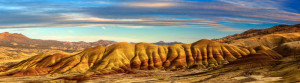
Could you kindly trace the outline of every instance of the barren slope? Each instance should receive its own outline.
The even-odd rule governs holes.
[[[253,47],[251,48],[263,45],[268,47],[273,48],[278,46],[282,44],[287,42],[298,41],[300,40],[300,32],[296,32],[298,33],[292,33],[276,34],[272,34],[260,36],[257,36],[243,39],[235,40],[230,41],[229,44],[235,45],[238,46]]]
[[[23,61],[6,69],[5,71],[0,73],[1,75],[24,76],[31,75],[62,74],[66,74],[83,73],[82,75],[67,77],[63,77],[63,79],[76,80],[89,79],[90,76],[116,73],[130,73],[136,69],[141,70],[154,70],[158,69],[167,70],[176,70],[200,68],[202,69],[207,68],[212,68],[220,66],[227,64],[240,58],[251,55],[249,54],[259,53],[269,58],[278,59],[282,56],[268,48],[263,46],[259,47],[255,50],[251,48],[246,48],[238,47],[226,44],[222,44],[211,40],[204,39],[191,44],[179,44],[168,46],[160,46],[152,44],[145,43],[131,44],[125,42],[114,44],[110,46],[106,47],[101,46],[88,49],[80,53],[71,56],[63,54],[56,54],[52,55],[46,54],[38,55],[31,58]]]
[[[224,43],[229,43],[234,40],[243,39],[257,36],[261,36],[271,34],[278,34],[289,33],[293,33],[300,32],[300,24],[295,24],[297,25],[279,25],[266,29],[251,29],[239,34],[236,34],[228,36],[218,39],[213,39],[216,41]]]
[[[296,41],[292,42],[284,43],[275,48],[274,50],[281,54],[281,55],[286,56],[300,55],[300,41]]]
[[[279,45],[287,42],[298,41],[300,40],[300,24],[296,24],[298,25],[280,25],[276,26],[266,29],[251,29],[242,33],[228,36],[218,39],[213,39],[214,41],[218,41],[218,42],[231,44],[240,46],[251,47],[256,47],[262,45],[266,46],[270,48],[273,48]]]

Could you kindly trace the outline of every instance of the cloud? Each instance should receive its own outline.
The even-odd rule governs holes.
[[[75,31],[71,30],[66,31],[69,33],[73,33]]]
[[[221,1],[229,3],[236,5],[248,7],[262,8],[265,9],[279,9],[283,6],[281,4],[287,1],[288,0],[219,0]]]
[[[255,24],[270,23],[279,23],[277,22],[265,21],[250,19],[252,18],[238,18],[224,17],[215,17],[215,19],[219,19],[221,21],[235,23],[244,23]]]
[[[178,2],[179,5],[175,7],[163,8],[135,8],[123,6],[103,7],[92,7],[84,10],[87,14],[92,15],[96,17],[104,18],[123,19],[127,18],[138,19],[143,18],[147,19],[152,18],[168,18],[172,17],[183,18],[204,19],[210,19],[214,21],[224,21],[224,19],[220,20],[221,19],[215,19],[215,17],[224,17],[237,18],[246,19],[250,18],[254,20],[260,21],[264,23],[277,22],[292,24],[298,22],[299,17],[298,13],[295,13],[278,10],[266,9],[251,7],[237,5],[233,5],[229,3],[219,2]]]
[[[9,6],[4,6],[5,10],[0,10],[0,18],[5,18],[0,20],[0,28],[28,28],[37,27],[41,28],[46,27],[79,27],[98,26],[96,27],[105,26],[121,26],[138,27],[165,26],[178,26],[182,27],[197,26],[227,26],[220,24],[224,22],[231,23],[243,23],[254,24],[269,23],[294,24],[300,22],[300,14],[296,12],[289,12],[281,9],[283,5],[279,3],[285,3],[287,0],[262,0],[264,1],[255,0],[251,3],[250,0],[245,0],[241,1],[235,0],[219,0],[222,2],[207,2],[195,1],[173,0],[125,0],[103,1],[92,0],[88,1],[83,0],[73,1],[59,2],[48,0],[50,1],[40,1],[36,2],[32,1],[4,1],[0,0],[0,5],[9,4]],[[103,6],[103,4],[110,4],[107,6]],[[265,6],[268,8],[263,8],[260,6]]]
[[[230,32],[240,32],[247,31],[243,29],[231,28],[217,28],[221,31]]]
[[[104,27],[100,27],[104,30],[106,30],[106,27],[102,26]]]
[[[35,23],[37,22],[28,22],[27,24],[21,23],[14,24],[8,25],[0,25],[0,28],[23,28],[38,27],[42,28],[43,27],[78,27],[105,26],[120,26],[124,27],[129,26],[129,28],[141,28],[145,26],[186,26],[205,25],[218,26],[221,24],[213,24],[216,23],[216,22],[208,20],[192,19],[157,19],[159,18],[153,19],[113,19],[101,18],[85,14],[75,13],[64,13],[66,14],[61,14],[57,16],[54,18],[49,18],[47,22]],[[60,19],[55,19],[58,18]]]
[[[7,29],[5,30],[12,31],[24,31],[29,29],[27,28],[13,28],[11,29]]]
[[[217,29],[218,31],[229,32],[240,32],[247,31],[245,29],[233,28],[229,28],[224,26],[222,27],[213,27],[205,26],[203,27],[195,27],[198,28],[208,28]]]
[[[151,8],[160,8],[169,7],[173,7],[177,5],[178,4],[172,3],[162,3],[156,2],[158,3],[125,3],[126,6],[135,7]]]

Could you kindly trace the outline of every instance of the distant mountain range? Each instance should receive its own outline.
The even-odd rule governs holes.
[[[296,35],[291,33],[299,33],[300,31],[300,24],[295,24],[297,25],[279,25],[266,29],[251,29],[244,32],[240,34],[236,34],[228,36],[218,39],[211,39],[222,43],[227,43],[235,45],[240,45],[254,47],[262,44],[272,48],[273,46],[277,46],[278,44],[282,44],[280,42],[284,43],[284,41],[289,41],[287,42],[298,40],[298,36],[294,36]],[[83,50],[87,48],[98,46],[107,46],[118,42],[115,41],[105,40],[99,40],[95,42],[82,42],[84,41],[76,42],[67,42],[54,40],[50,40],[32,39],[27,37],[22,34],[14,33],[2,32],[4,33],[0,33],[0,46],[16,48],[20,48],[41,49],[51,49],[67,51],[79,51]],[[158,41],[160,42],[153,43],[151,44],[162,45],[185,44],[184,43],[175,41],[176,42],[170,42]],[[279,38],[283,41],[273,42],[265,42],[269,40],[263,38],[267,38],[270,39],[271,36],[278,39]],[[253,42],[255,41],[259,41],[259,43],[250,45],[248,45],[249,42]],[[272,36],[275,34],[283,34],[285,33],[290,33],[290,35],[276,35],[276,37]],[[287,36],[290,36],[293,35],[293,38],[287,38]],[[273,44],[276,43],[276,45],[268,45],[269,44]],[[265,37],[260,37],[262,36],[267,36]],[[267,35],[271,35],[270,37]],[[249,40],[244,40],[247,39]],[[247,41],[250,40],[252,41]],[[131,43],[134,44],[136,43]]]
[[[169,42],[161,41],[157,41],[159,42],[151,43],[152,44],[164,46],[169,45],[179,44],[183,44],[185,43],[175,41],[173,42]],[[130,42],[130,44],[138,44],[135,42]]]
[[[183,44],[185,43],[174,41],[175,42],[170,42],[158,41],[160,42],[153,43],[151,44],[162,45],[168,45],[179,44]]]
[[[16,33],[2,32],[4,33],[0,33],[0,46],[18,48],[23,48],[40,49],[51,49],[67,51],[79,51],[89,48],[97,46],[105,46],[117,43],[116,41],[104,40],[99,40],[95,42],[86,42],[82,41],[76,42],[68,42],[53,40],[49,40],[33,39],[29,38],[26,36],[22,34]],[[180,44],[184,44],[181,42],[168,42],[160,41],[152,44],[161,45],[167,45]],[[133,42],[132,44],[134,44]]]
[[[68,51],[72,51],[83,50],[83,49],[92,47],[97,46],[106,46],[111,44],[118,43],[115,41],[103,40],[99,40],[95,42],[82,42],[84,41],[76,42],[67,42],[52,40],[45,40],[35,39],[31,39],[23,35],[24,34],[13,33],[3,32],[5,33],[0,33],[0,46],[10,47],[17,48],[27,48],[44,49],[54,49]]]

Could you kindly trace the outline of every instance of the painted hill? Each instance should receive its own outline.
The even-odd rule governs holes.
[[[82,73],[82,75],[62,77],[62,79],[72,80],[76,80],[89,79],[90,76],[107,74],[116,73],[128,73],[134,70],[154,70],[158,69],[167,70],[173,70],[207,68],[212,68],[220,66],[227,64],[240,58],[254,54],[260,54],[271,58],[278,59],[282,56],[268,48],[263,46],[255,49],[251,48],[246,48],[233,46],[228,44],[222,44],[214,41],[203,39],[191,44],[178,44],[167,46],[160,46],[152,44],[146,43],[131,44],[124,42],[119,43],[111,45],[107,47],[101,46],[96,47],[87,49],[80,53],[74,55],[58,54],[51,55],[45,54],[38,55],[11,66],[4,70],[4,72],[0,72],[0,75],[24,76],[31,75],[41,75],[50,74],[54,75],[59,74],[63,74]]]
[[[53,49],[57,50],[72,51],[80,51],[86,49],[84,48],[88,48],[98,46],[105,46],[118,42],[105,40],[101,40],[94,42],[65,42],[53,40],[45,40],[35,39],[31,39],[21,34],[16,33],[12,33],[4,32],[5,33],[0,33],[0,46],[16,48],[26,48],[43,49]]]
[[[246,82],[261,83],[295,83],[300,81],[300,68],[299,70],[300,64],[299,66],[300,61],[299,46],[300,45],[299,41],[294,41],[296,42],[291,42],[285,43],[275,48],[275,49],[278,53],[283,54],[284,57],[279,60],[276,60],[267,56],[259,54],[253,54],[236,60],[225,65],[219,69],[214,70],[203,73],[204,72],[182,76],[177,76],[182,78],[185,77],[195,77],[193,78],[197,80],[188,79],[190,80],[184,80],[184,82],[202,82],[213,83],[220,82],[221,79],[223,81],[221,82],[230,83],[242,83]],[[261,49],[270,49],[263,46],[261,46],[256,48],[256,50]],[[273,50],[269,50],[270,53]]]

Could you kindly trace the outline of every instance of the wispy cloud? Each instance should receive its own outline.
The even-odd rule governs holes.
[[[131,26],[131,27],[135,26],[140,28],[140,26],[188,26],[193,25],[191,26],[200,25],[205,25],[218,26],[221,24],[213,24],[217,22],[207,20],[191,19],[114,19],[100,18],[84,14],[81,14],[72,13],[68,14],[62,14],[56,17],[60,19],[51,18],[49,19],[50,21],[51,22],[34,23],[36,22],[24,24],[17,24],[5,25],[1,26],[0,24],[0,28],[19,28],[42,27],[81,27],[100,26],[122,26],[126,27],[127,26]]]
[[[233,28],[216,28],[220,30],[220,31],[233,32],[238,32],[247,31],[245,29],[241,29]]]
[[[234,23],[243,23],[254,24],[271,23],[294,24],[300,22],[300,16],[299,12],[295,12],[283,11],[288,8],[281,7],[283,2],[284,3],[289,0],[223,0],[208,2],[195,1],[175,0],[125,0],[103,1],[91,0],[93,1],[83,1],[85,0],[60,2],[52,1],[39,2],[27,1],[4,1],[0,0],[0,5],[9,4],[9,6],[0,6],[0,8],[4,8],[6,10],[0,10],[0,28],[11,28],[52,27],[74,27],[103,26],[128,26],[132,27],[149,26],[179,26],[183,27],[196,26],[227,26],[223,24],[223,22]],[[105,4],[109,6],[102,6]]]
[[[205,26],[207,27],[203,26],[205,27],[195,27],[198,28],[208,28],[217,29],[218,31],[229,32],[240,32],[247,31],[245,29],[233,28],[223,27],[225,26],[221,27],[213,27]]]
[[[9,31],[24,31],[29,29],[27,28],[14,28],[10,29],[6,29]]]
[[[222,1],[236,5],[248,7],[258,8],[269,9],[279,9],[281,8],[283,3],[289,0],[219,0]]]
[[[125,3],[124,5],[132,7],[136,7],[151,8],[162,8],[169,7],[173,7],[179,4],[173,3],[165,3],[157,2],[155,3]]]
[[[102,26],[104,27],[100,27],[104,30],[106,30],[106,27]]]

